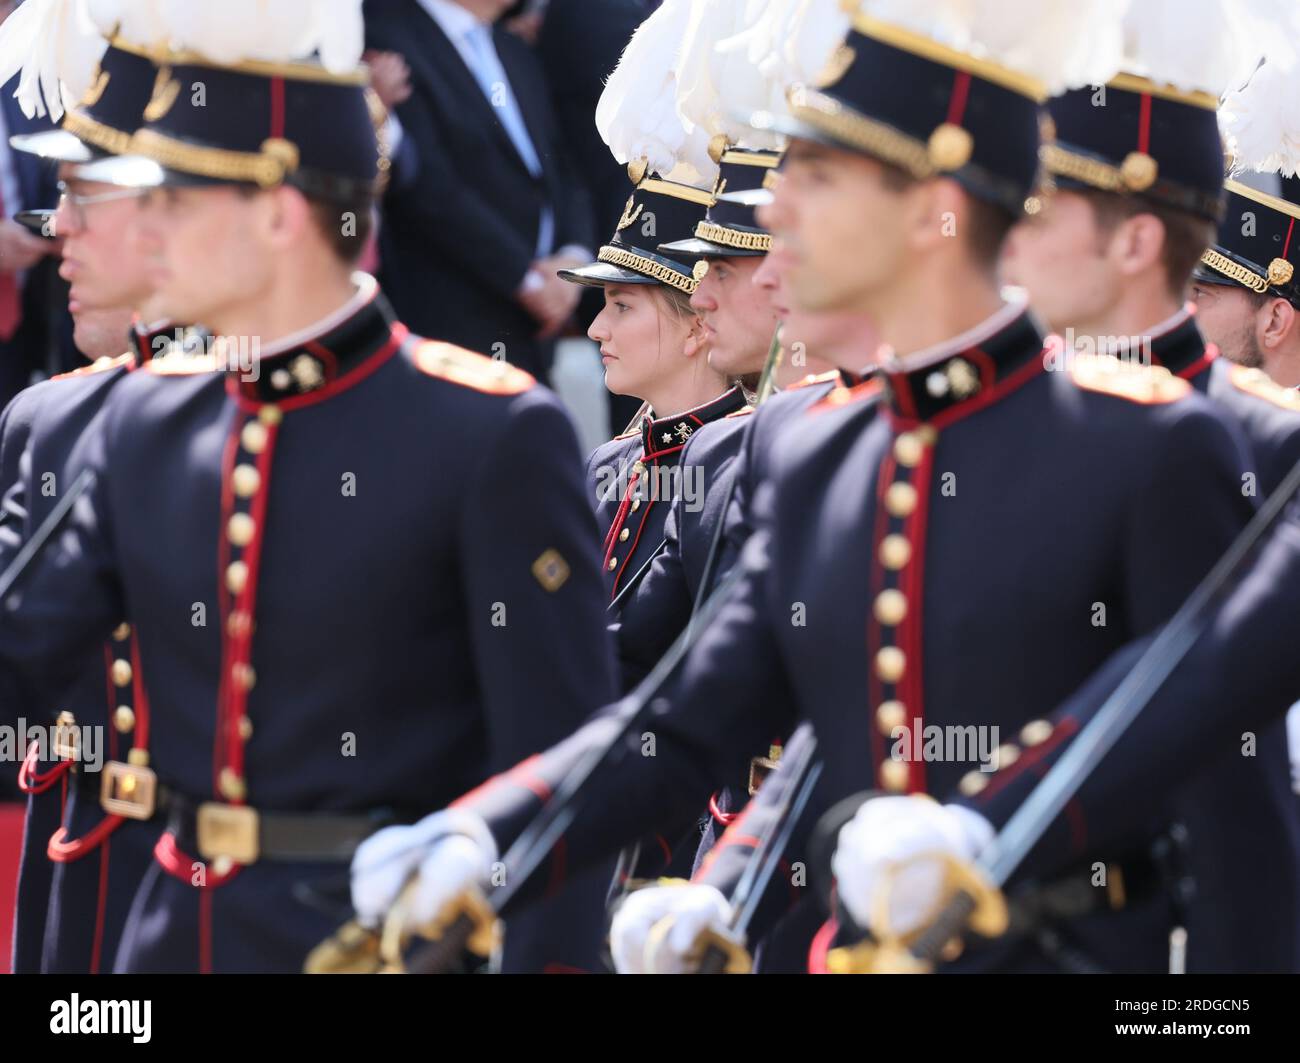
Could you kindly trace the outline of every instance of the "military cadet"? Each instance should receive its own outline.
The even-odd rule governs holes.
[[[1033,761],[1059,739],[1035,719],[1077,688],[1116,648],[1167,619],[1235,536],[1251,511],[1239,488],[1242,462],[1237,431],[1184,381],[1142,366],[1125,373],[1047,373],[1051,351],[1023,305],[1001,301],[995,270],[1002,241],[1035,185],[1043,84],[1007,62],[971,12],[960,39],[986,44],[979,59],[924,35],[936,12],[924,2],[891,11],[905,26],[873,17],[867,2],[816,84],[793,89],[788,131],[794,135],[767,224],[791,252],[791,291],[806,309],[854,308],[871,316],[893,352],[876,379],[812,410],[782,439],[775,476],[754,502],[759,521],[735,595],[692,648],[679,677],[636,728],[656,735],[655,757],[613,756],[595,774],[562,843],[569,870],[704,798],[713,780],[739,772],[755,747],[806,718],[813,724],[823,765],[818,797],[824,805],[873,786],[889,792],[946,795],[997,762]],[[461,857],[466,847],[494,854],[531,821],[541,803],[517,774],[494,782],[419,828],[420,847],[401,870],[418,874],[418,900],[405,917],[422,921],[464,891],[487,883]],[[1052,970],[1060,963],[1027,936],[967,956],[968,969]],[[609,733],[603,719],[528,765],[529,780],[557,781]],[[1096,75],[1066,61],[1074,34],[1059,27],[1018,56],[1051,79],[1068,66],[1084,81]],[[403,876],[379,879],[364,848],[353,865],[353,896],[364,910],[385,910]],[[951,750],[917,756],[918,743],[968,725],[985,738],[987,758]],[[1102,965],[1127,955],[1121,927],[1103,922],[1092,943]],[[998,17],[1031,26],[1030,6],[999,5]],[[981,823],[970,810],[920,801],[952,819]],[[1109,603],[1110,623],[1093,626],[1096,603]],[[1095,13],[1084,6],[1070,9],[1081,30]],[[955,240],[941,222],[960,218]],[[521,908],[529,887],[512,895]]]
[[[1028,291],[1031,302],[1067,340],[1067,350],[1116,344],[1120,357],[1141,357],[1187,380],[1237,420],[1250,444],[1251,458],[1243,491],[1265,497],[1300,457],[1300,399],[1269,381],[1261,372],[1230,364],[1202,340],[1192,304],[1184,304],[1194,268],[1206,260],[1236,272],[1240,267],[1209,246],[1221,218],[1220,234],[1249,230],[1246,215],[1263,216],[1262,248],[1270,246],[1292,218],[1269,207],[1266,197],[1235,184],[1224,218],[1221,141],[1215,110],[1221,86],[1196,81],[1147,61],[1148,78],[1122,74],[1105,86],[1106,107],[1094,106],[1095,90],[1080,89],[1050,101],[1058,141],[1044,150],[1057,190],[1008,242],[1003,273]],[[1243,759],[1235,747],[1178,798],[1178,816],[1190,833],[1186,870],[1196,884],[1188,913],[1188,965],[1191,970],[1291,970],[1295,965],[1299,927],[1279,916],[1300,892],[1300,823],[1291,789],[1285,735],[1280,725],[1261,737],[1256,757]]]
[[[131,371],[171,344],[172,327],[132,328],[133,308],[141,306],[150,292],[143,259],[132,236],[141,192],[84,180],[79,165],[121,149],[139,124],[157,75],[156,67],[121,38],[106,47],[93,70],[60,70],[66,80],[82,79],[91,85],[80,103],[62,115],[62,129],[13,138],[14,147],[58,163],[66,187],[58,210],[41,219],[38,231],[61,237],[76,346],[93,364],[28,389],[6,409],[2,437],[8,489],[0,518],[12,543],[23,542],[72,484],[82,463],[76,446],[113,388]],[[42,764],[34,743],[20,771],[20,786],[29,796],[15,927],[15,971],[95,973],[109,970],[132,896],[147,870],[160,828],[136,822],[142,808],[128,801],[101,807],[101,786],[126,762],[148,764],[146,707],[136,704],[138,666],[129,624],[121,622],[107,642],[81,657],[77,687],[58,702],[58,723],[68,757]],[[21,705],[5,706],[54,727],[55,715],[32,693]],[[90,733],[103,737],[94,760],[73,739]],[[0,33],[0,52],[16,46],[9,24]],[[123,353],[127,333],[133,333],[134,349]]]
[[[143,226],[159,305],[213,327],[215,373],[155,362],[114,390],[92,440],[96,480],[62,537],[42,555],[0,617],[0,660],[51,687],[67,680],[68,661],[113,628],[128,600],[150,720],[150,763],[131,772],[167,823],[118,948],[117,971],[293,971],[345,916],[333,891],[356,843],[383,822],[411,820],[566,732],[614,692],[591,510],[583,498],[576,438],[556,399],[521,371],[456,347],[409,337],[368,275],[351,273],[364,244],[377,168],[376,142],[355,41],[331,21],[285,27],[265,12],[235,29],[258,62],[235,62],[228,28],[224,64],[204,60],[193,22],[169,26],[175,54],[162,54],[145,125],[131,139],[137,156],[96,163],[95,178],[153,187]],[[600,934],[599,909],[579,893],[514,930],[505,946],[505,969],[591,966]],[[326,40],[329,67],[301,58],[304,42]],[[206,86],[205,106],[193,104],[192,86]]]
[[[1194,274],[1193,293],[1199,327],[1227,359],[1256,374],[1236,373],[1237,380],[1260,382],[1260,372],[1279,385],[1293,390],[1300,382],[1300,279],[1295,272],[1300,261],[1300,239],[1294,224],[1300,217],[1300,205],[1261,191],[1239,180],[1226,180],[1228,200],[1224,221],[1212,246],[1204,254]]]
[[[600,344],[607,388],[643,399],[647,410],[633,428],[593,451],[587,461],[587,481],[604,537],[602,557],[610,599],[622,606],[664,541],[664,523],[673,498],[682,493],[695,497],[696,485],[684,482],[680,456],[687,441],[697,430],[746,406],[744,391],[711,365],[704,326],[691,302],[701,271],[657,249],[666,236],[691,236],[713,197],[709,191],[649,173],[647,160],[628,165],[634,187],[611,242],[599,250],[596,263],[559,272],[567,281],[603,287],[606,306],[589,328],[590,337]]]

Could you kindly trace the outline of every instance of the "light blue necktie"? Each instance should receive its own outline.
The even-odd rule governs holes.
[[[533,177],[540,177],[542,173],[541,161],[527,130],[526,125],[507,77],[493,44],[491,26],[479,24],[465,36],[475,60],[470,69],[489,102],[494,108],[509,138]],[[543,208],[537,243],[538,257],[549,254],[554,237],[554,213],[548,206]]]

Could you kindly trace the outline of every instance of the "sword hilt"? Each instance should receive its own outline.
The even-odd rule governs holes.
[[[495,912],[478,887],[470,887],[456,896],[431,920],[413,930],[406,930],[406,914],[411,904],[416,883],[415,879],[407,886],[390,912],[381,935],[380,956],[393,973],[450,973],[468,969],[474,957],[485,959],[491,956],[500,939],[500,925]],[[406,952],[413,936],[428,942],[416,948],[407,961]]]
[[[694,973],[701,974],[748,974],[752,972],[752,959],[742,941],[712,929],[707,929],[701,933],[691,951],[700,956]]]

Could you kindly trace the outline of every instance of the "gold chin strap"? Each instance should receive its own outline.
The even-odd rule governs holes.
[[[954,960],[961,952],[961,935],[966,929],[989,939],[1003,934],[1009,922],[1005,898],[981,868],[945,852],[922,853],[887,868],[874,900],[869,939],[858,944],[831,950],[827,958],[827,968],[832,974],[875,973],[932,973],[937,960]],[[889,916],[892,894],[903,871],[914,863],[933,861],[942,863],[944,878],[940,902],[922,926],[901,936],[893,932]]]

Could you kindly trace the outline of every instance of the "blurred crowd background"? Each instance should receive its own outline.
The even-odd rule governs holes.
[[[604,392],[598,353],[584,333],[599,307],[600,293],[563,282],[555,275],[558,265],[589,260],[611,233],[629,191],[628,179],[597,134],[593,118],[600,93],[633,31],[658,5],[659,0],[368,0],[365,9],[368,55],[376,91],[397,121],[390,124],[391,179],[382,201],[378,244],[369,262],[401,318],[418,334],[450,341],[513,362],[557,387],[572,408],[585,444],[590,447],[623,428],[639,404]],[[0,405],[33,381],[83,364],[72,343],[66,285],[59,277],[59,247],[35,237],[11,218],[20,210],[55,206],[58,176],[35,157],[11,150],[8,137],[49,123],[22,115],[8,83],[0,103]],[[16,8],[15,0],[0,0],[0,21]]]

